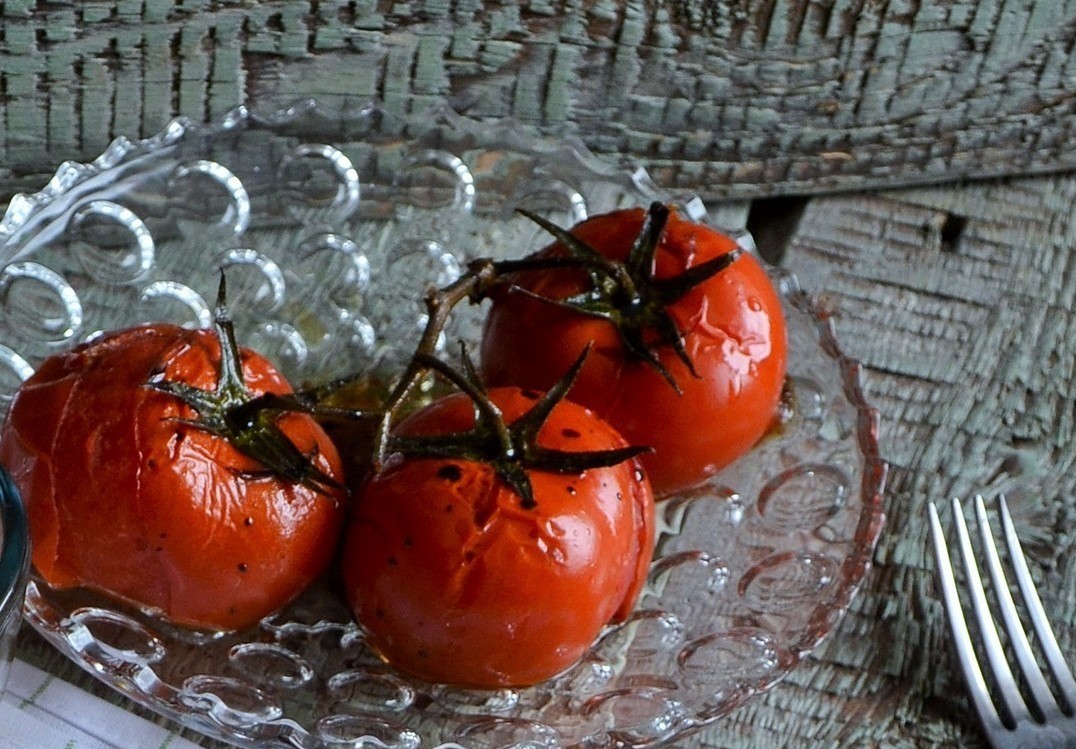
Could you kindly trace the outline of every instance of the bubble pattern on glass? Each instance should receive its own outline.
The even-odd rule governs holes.
[[[647,746],[678,737],[714,720],[778,681],[832,626],[850,599],[863,569],[865,504],[876,484],[863,405],[854,398],[858,372],[839,355],[828,329],[790,279],[780,278],[788,303],[796,416],[782,431],[707,485],[659,506],[660,542],[641,601],[627,621],[604,631],[579,664],[553,680],[531,688],[478,691],[423,684],[395,673],[373,653],[340,601],[317,588],[252,632],[201,638],[166,626],[148,614],[119,610],[84,592],[60,593],[34,583],[28,598],[29,619],[46,637],[128,695],[203,732],[251,747],[268,739],[300,747],[471,747]],[[167,320],[190,326],[208,326],[219,273],[226,268],[231,308],[242,340],[277,360],[292,379],[323,379],[362,367],[395,367],[411,352],[425,318],[420,296],[427,286],[448,284],[477,255],[518,256],[547,242],[545,235],[512,211],[522,205],[564,225],[619,206],[644,203],[655,196],[609,181],[562,155],[506,147],[449,149],[402,141],[334,146],[243,130],[215,140],[204,138],[89,196],[73,196],[36,245],[32,240],[0,274],[0,408],[41,358],[111,328],[147,320]],[[478,337],[480,311],[462,312],[440,343]]]

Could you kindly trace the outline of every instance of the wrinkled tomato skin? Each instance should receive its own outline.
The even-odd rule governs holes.
[[[343,522],[344,496],[327,496],[271,476],[221,438],[180,422],[197,414],[178,399],[144,386],[153,374],[208,390],[216,386],[220,350],[215,333],[154,324],[117,332],[75,350],[50,357],[21,387],[12,403],[0,443],[0,460],[9,469],[27,504],[35,569],[49,584],[59,588],[85,586],[140,607],[154,609],[173,623],[196,628],[228,631],[245,627],[285,605],[328,566]],[[336,449],[316,424],[306,415],[288,414],[279,423],[284,432],[329,475],[341,476]],[[288,393],[289,385],[262,356],[245,350],[241,359],[248,386],[255,393]]]
[[[595,345],[568,397],[608,420],[631,444],[651,446],[655,452],[642,458],[659,497],[696,485],[748,451],[774,425],[786,373],[787,336],[780,298],[758,260],[746,254],[666,308],[684,335],[685,347],[699,376],[695,378],[667,343],[657,346],[660,359],[683,391],[679,395],[651,365],[627,353],[613,324],[538,300],[509,287],[496,293],[485,324],[481,352],[481,373],[489,384],[548,389],[592,340]],[[655,258],[655,277],[667,278],[736,248],[734,240],[705,226],[684,220],[673,211]],[[609,257],[624,261],[645,217],[641,208],[594,217],[574,227],[572,233]],[[512,282],[545,298],[563,299],[586,288],[578,273],[560,271],[520,274]],[[540,254],[562,253],[555,244]]]
[[[646,576],[654,542],[653,495],[636,460],[571,476],[530,470],[537,506],[527,510],[513,491],[485,464],[448,459],[404,458],[369,481],[357,499],[344,541],[343,574],[348,598],[372,645],[396,668],[428,681],[486,688],[534,684],[558,674],[579,660],[604,625],[629,615]],[[561,401],[540,433],[538,443],[546,447],[575,451],[615,448],[626,444],[613,429],[578,405]],[[402,434],[432,434],[465,430],[473,424],[473,406],[466,396],[454,395],[438,401],[401,423]],[[491,396],[510,423],[534,403],[530,397],[512,388],[491,390]]]

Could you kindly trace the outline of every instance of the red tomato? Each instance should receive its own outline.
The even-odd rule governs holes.
[[[227,630],[245,627],[283,606],[322,572],[330,560],[342,522],[343,493],[278,479],[221,437],[182,422],[198,415],[178,397],[145,386],[154,375],[209,391],[217,385],[221,350],[215,333],[154,324],[116,332],[93,343],[47,359],[15,395],[0,442],[0,460],[10,470],[27,503],[35,568],[48,583],[59,588],[86,586],[141,607],[156,609],[168,620],[191,627]],[[306,415],[286,414],[276,424],[328,476],[340,476],[338,452],[319,427]],[[289,385],[262,356],[243,350],[242,368],[251,393],[290,393]]]
[[[642,458],[656,493],[661,496],[697,484],[749,450],[774,424],[785,378],[787,339],[781,301],[761,264],[745,253],[725,268],[664,307],[682,335],[684,347],[698,376],[694,376],[670,344],[651,331],[652,350],[682,392],[678,393],[653,365],[627,349],[614,323],[539,299],[563,300],[588,289],[586,275],[578,271],[554,270],[520,273],[511,280],[531,295],[509,286],[497,290],[485,325],[481,353],[481,373],[491,386],[549,387],[591,341],[595,344],[568,397],[590,408],[613,425],[631,444],[651,446],[655,452]],[[736,249],[734,240],[706,226],[688,221],[671,211],[654,258],[653,278],[665,280]],[[625,263],[647,215],[642,208],[596,216],[572,228],[571,233],[606,257]],[[555,242],[538,255],[564,254],[564,248]]]
[[[654,533],[652,492],[635,459],[570,475],[527,469],[536,505],[529,508],[486,463],[440,458],[403,458],[369,481],[359,493],[345,537],[343,567],[346,590],[356,616],[368,632],[369,641],[395,667],[426,680],[479,687],[533,684],[557,674],[579,660],[604,625],[630,613],[645,577],[651,557]],[[561,400],[537,435],[539,447],[577,452],[627,447],[615,430],[581,406]],[[437,401],[403,421],[396,432],[410,436],[465,432],[475,424],[474,408],[469,397],[458,393]],[[511,387],[488,393],[510,424],[534,405],[534,396]]]

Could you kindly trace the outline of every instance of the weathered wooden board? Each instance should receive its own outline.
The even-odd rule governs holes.
[[[536,129],[578,136],[597,152],[646,164],[663,185],[699,186],[713,195],[747,196],[947,180],[964,177],[1067,169],[1076,164],[1073,127],[1076,90],[1076,0],[586,0],[412,0],[321,0],[308,2],[216,0],[1,0],[0,10],[0,171],[39,173],[61,160],[93,158],[114,136],[149,136],[178,114],[199,121],[218,118],[240,102],[262,111],[312,95],[341,112],[376,98],[393,114],[409,118],[446,103],[477,117],[510,117]]]
[[[983,746],[954,663],[934,580],[926,511],[927,501],[1006,493],[1064,650],[1076,661],[1076,574],[1071,557],[1076,496],[1075,448],[1072,442],[1075,398],[1076,320],[1073,316],[1076,178],[1060,177],[814,200],[807,206],[783,262],[833,307],[837,331],[848,352],[864,362],[867,394],[882,414],[882,453],[891,463],[887,526],[877,552],[875,574],[836,635],[778,691],[736,715],[711,740],[719,747],[801,746],[874,747]],[[758,724],[774,726],[771,742],[752,733]]]

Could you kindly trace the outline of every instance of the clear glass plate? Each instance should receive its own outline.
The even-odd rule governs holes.
[[[863,400],[857,365],[842,354],[825,316],[789,275],[774,270],[788,312],[794,415],[784,428],[702,488],[663,502],[659,509],[660,542],[644,594],[629,621],[604,632],[581,663],[556,679],[528,689],[468,690],[415,682],[391,671],[368,648],[346,609],[325,583],[250,631],[213,637],[185,632],[80,591],[57,592],[32,579],[25,616],[54,646],[121,693],[190,727],[242,747],[644,747],[675,739],[707,725],[780,680],[834,628],[864,578],[882,523],[881,496],[886,470],[877,450],[875,413]],[[547,243],[547,236],[513,210],[522,205],[565,225],[613,208],[666,199],[697,220],[707,220],[704,204],[690,195],[661,193],[644,172],[629,173],[599,162],[573,142],[525,139],[511,124],[480,124],[446,112],[413,124],[391,121],[373,106],[329,117],[310,102],[266,119],[240,109],[214,127],[179,121],[146,142],[117,141],[93,164],[63,164],[43,192],[14,198],[0,229],[0,409],[40,359],[107,329],[152,319],[208,326],[220,267],[228,267],[230,300],[241,340],[275,359],[295,382],[322,381],[357,367],[392,368],[410,354],[422,324],[421,294],[430,283],[443,285],[475,256],[520,256]],[[476,338],[480,308],[457,315],[444,338]]]

